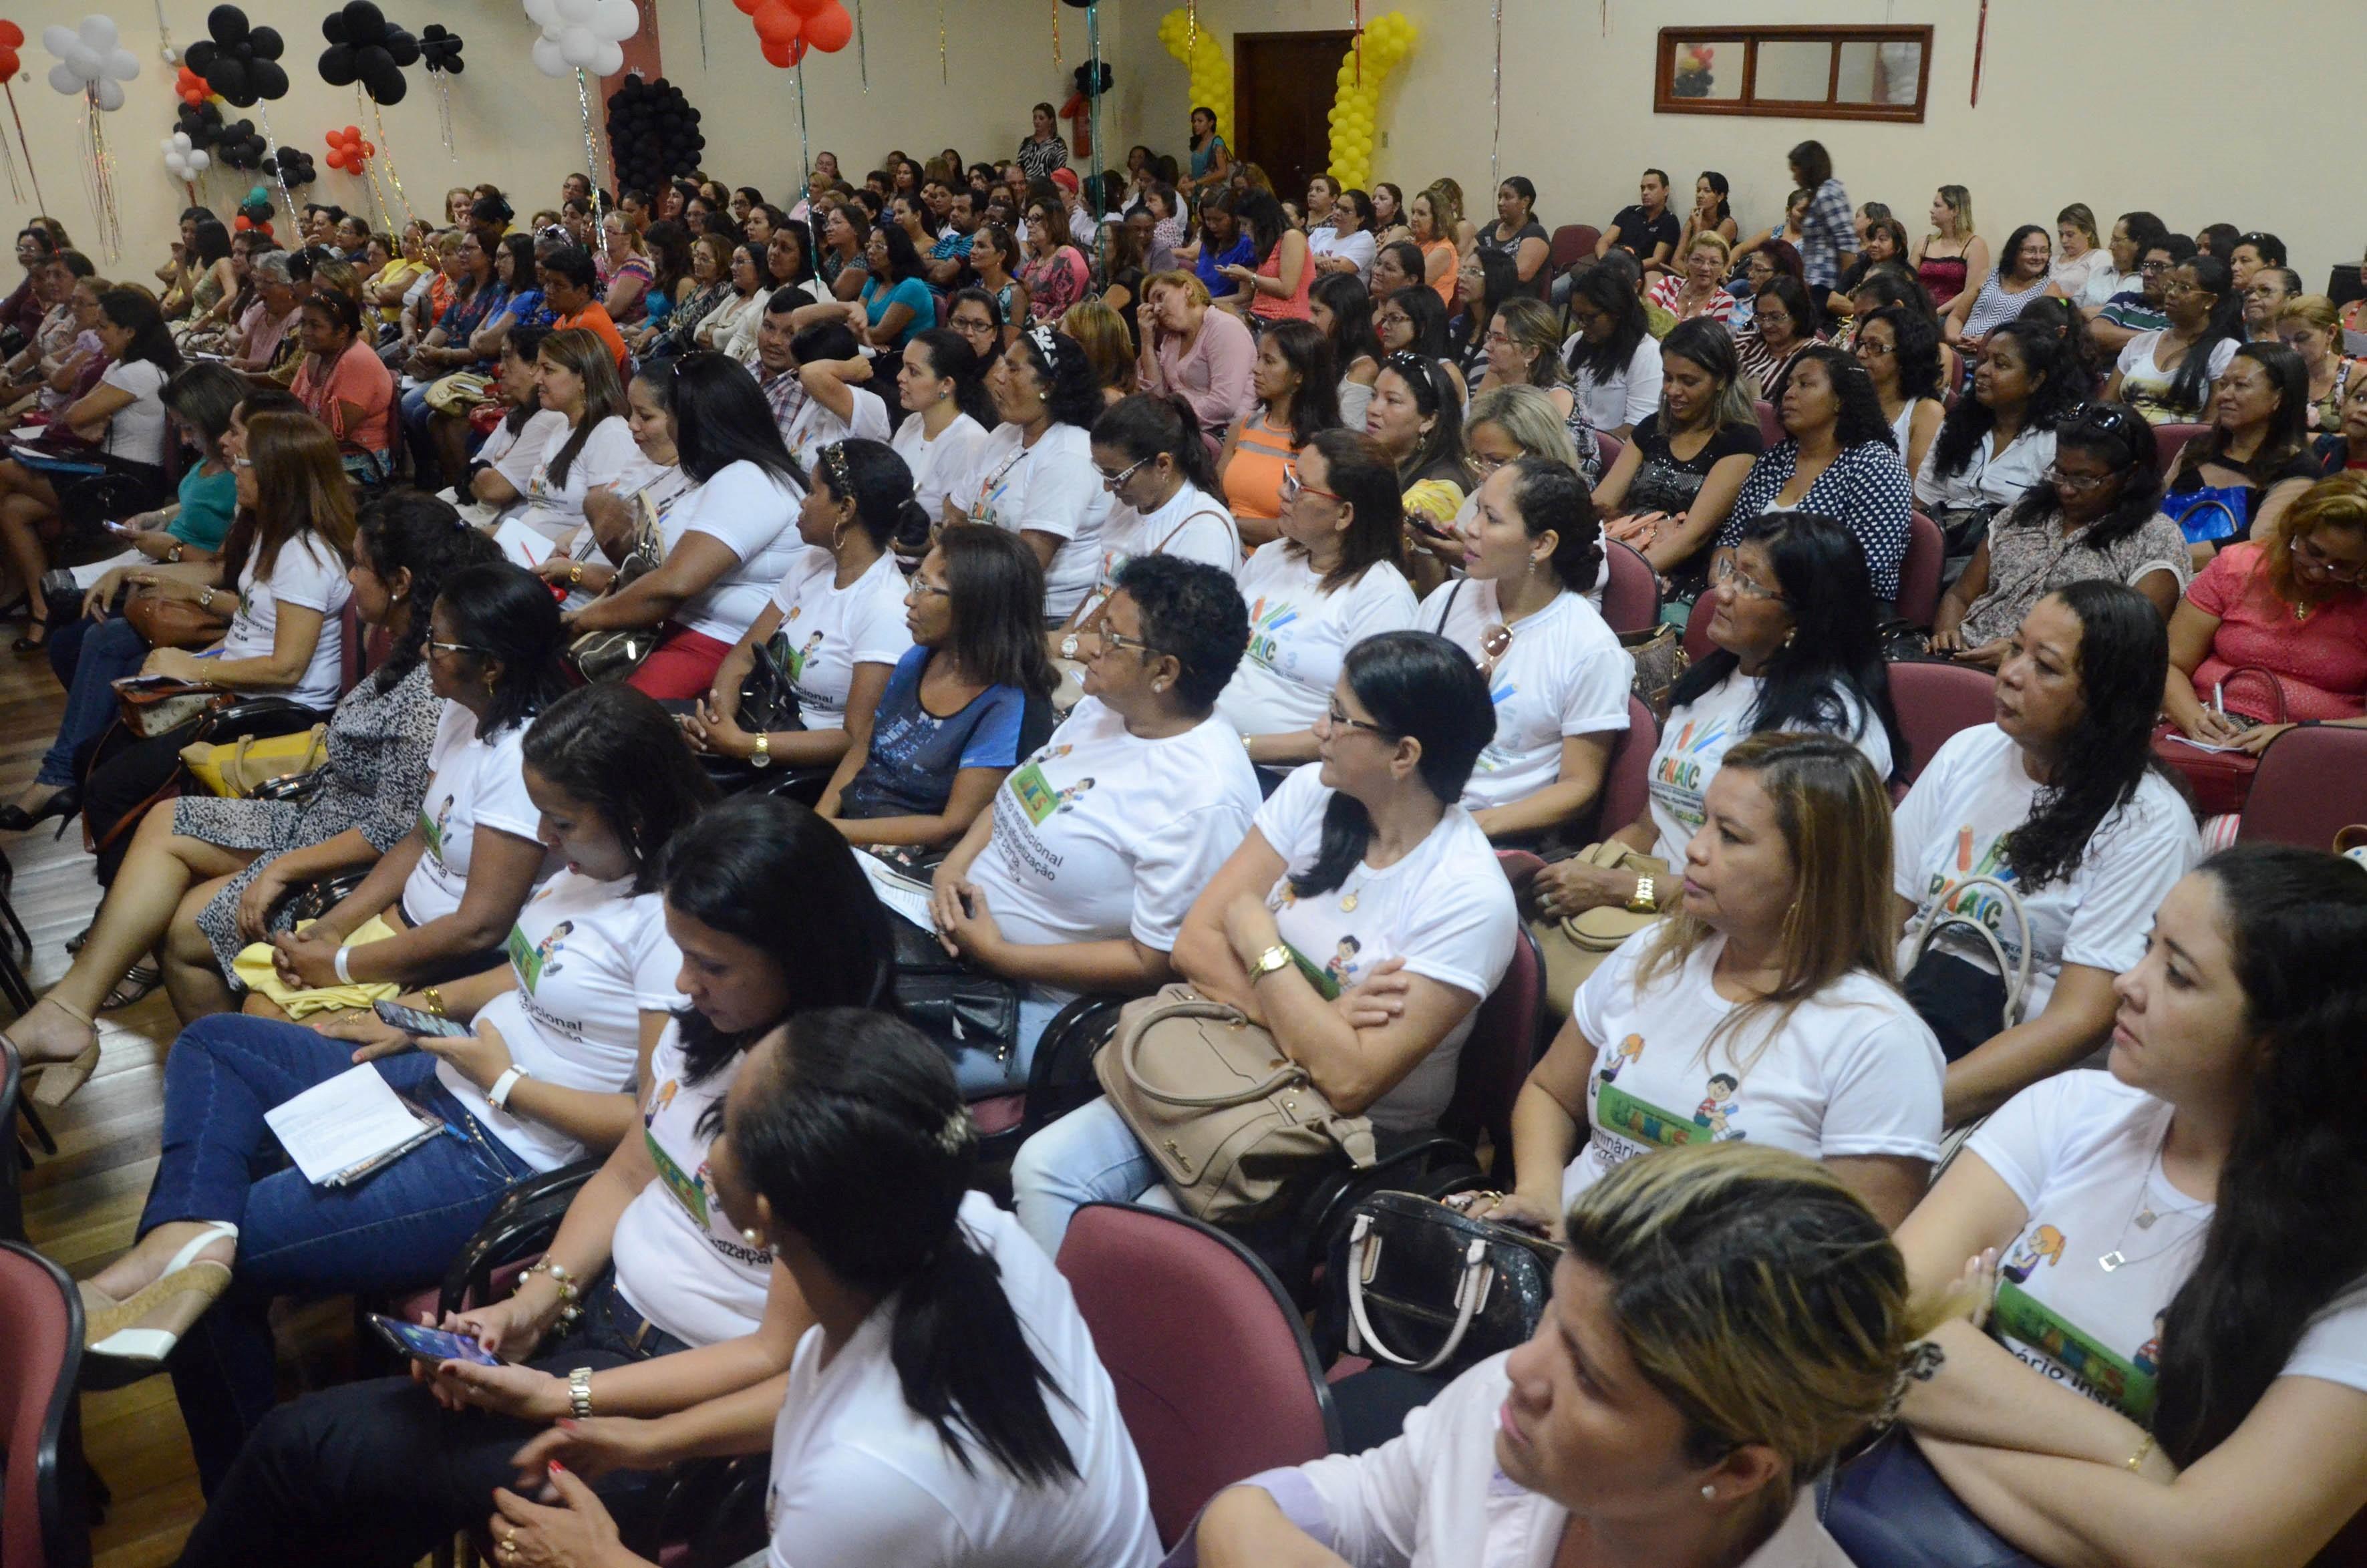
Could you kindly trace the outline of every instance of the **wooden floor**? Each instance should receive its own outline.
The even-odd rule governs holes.
[[[162,1062],[177,1026],[162,991],[136,1006],[101,1018],[106,1034],[98,1074],[66,1106],[46,1115],[60,1153],[41,1160],[26,1178],[27,1225],[33,1244],[77,1278],[90,1275],[129,1247],[156,1162],[160,1139]],[[111,1507],[93,1537],[97,1568],[151,1568],[174,1562],[203,1504],[170,1381],[160,1376],[122,1390],[82,1397],[85,1450],[112,1495]],[[69,961],[63,944],[89,921],[99,897],[76,820],[60,842],[51,822],[28,835],[0,837],[16,871],[12,902],[34,940],[31,978],[38,991],[62,974]],[[62,710],[62,694],[41,655],[13,655],[5,646],[22,628],[0,623],[0,801],[12,800],[30,780]],[[348,1348],[344,1310],[331,1303],[293,1316],[281,1335],[288,1372],[300,1382],[343,1360]]]

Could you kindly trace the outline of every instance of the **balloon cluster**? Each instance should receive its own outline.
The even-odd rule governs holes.
[[[268,145],[252,120],[243,118],[220,128],[215,134],[213,144],[221,162],[232,168],[252,170],[260,167]]]
[[[1096,81],[1093,64],[1089,62],[1075,68],[1072,76],[1076,93],[1090,97],[1106,94],[1114,86],[1114,70],[1108,63],[1101,64]]]
[[[160,146],[168,173],[175,178],[186,182],[193,182],[210,166],[211,158],[209,153],[196,145],[187,132],[176,131],[163,138]]]
[[[364,140],[358,128],[350,125],[340,130],[332,130],[325,134],[328,150],[326,161],[330,166],[355,175],[362,174],[365,161],[377,155],[376,145]]]
[[[318,176],[311,154],[294,148],[283,146],[262,159],[262,170],[292,189],[311,185]]]
[[[271,233],[272,210],[266,189],[260,185],[252,187],[235,210],[234,227],[236,232],[260,231],[267,235]]]
[[[1376,143],[1379,94],[1386,76],[1410,54],[1416,37],[1415,26],[1400,12],[1391,12],[1370,22],[1362,35],[1360,68],[1357,49],[1353,45],[1336,74],[1337,95],[1328,117],[1331,130],[1329,172],[1347,187],[1369,187],[1372,173],[1371,156]]]
[[[532,49],[533,63],[548,76],[563,77],[581,68],[604,77],[623,69],[622,42],[633,37],[640,24],[634,0],[525,0],[526,13],[543,31]]]
[[[321,54],[318,69],[323,82],[338,87],[359,82],[375,102],[388,106],[401,102],[408,90],[402,68],[417,62],[422,55],[419,41],[408,31],[389,22],[373,0],[352,0],[323,19],[322,31],[331,46]]]
[[[204,106],[212,95],[212,90],[207,82],[186,64],[181,64],[176,69],[175,94],[186,105],[193,108]]]
[[[1712,45],[1679,45],[1675,59],[1674,78],[1670,85],[1670,97],[1700,99],[1710,96],[1715,78],[1712,73],[1715,51]]]
[[[224,124],[220,107],[201,97],[193,102],[185,100],[176,117],[176,131],[188,137],[193,146],[211,149],[223,135]]]
[[[461,57],[463,40],[459,35],[450,31],[440,23],[425,26],[417,40],[426,70],[459,74],[464,70],[465,62]]]
[[[787,68],[800,62],[809,49],[832,53],[844,49],[854,35],[854,21],[840,0],[733,0],[738,8],[752,17],[764,57],[776,67]]]
[[[137,77],[140,69],[137,58],[120,45],[117,23],[104,15],[84,17],[78,29],[56,23],[46,27],[42,35],[44,46],[59,60],[47,75],[49,83],[59,93],[71,96],[90,95],[98,108],[108,111],[119,109],[126,99],[121,83]]]
[[[651,80],[630,75],[609,99],[606,123],[611,153],[619,187],[654,189],[675,177],[690,174],[699,168],[705,144],[698,110],[689,104],[681,88],[662,77]]]
[[[261,101],[283,98],[290,87],[285,69],[277,62],[285,49],[281,35],[272,27],[251,28],[245,13],[234,4],[214,6],[206,21],[210,37],[190,45],[185,54],[186,68],[202,79],[210,90],[238,107],[250,107]]]
[[[1160,24],[1157,36],[1171,55],[1185,64],[1190,74],[1190,101],[1195,108],[1206,107],[1215,113],[1218,134],[1230,143],[1233,131],[1231,70],[1212,30],[1204,26],[1194,36],[1190,13],[1180,7],[1165,14]]]
[[[11,79],[23,68],[18,51],[25,43],[25,37],[20,27],[13,21],[0,19],[0,81]]]

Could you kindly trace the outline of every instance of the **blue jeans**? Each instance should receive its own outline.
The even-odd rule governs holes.
[[[95,625],[82,620],[53,630],[47,639],[54,660],[62,661],[58,645],[71,635],[76,653],[67,686],[66,704],[55,741],[43,756],[36,775],[37,783],[59,788],[74,782],[75,752],[96,741],[112,722],[119,708],[111,682],[138,674],[151,649],[127,619],[118,615]]]
[[[1066,1003],[1036,1000],[1023,995],[1019,1005],[1016,1044],[1007,1060],[999,1059],[993,1051],[961,1048],[953,1058],[957,1082],[966,1100],[976,1100],[1025,1090],[1034,1051],[1044,1030]]]
[[[506,1190],[534,1169],[476,1122],[434,1079],[435,1059],[418,1051],[384,1059],[374,1065],[390,1085],[443,1118],[451,1130],[349,1187],[319,1188],[282,1159],[264,1112],[351,1067],[351,1046],[300,1026],[231,1014],[203,1017],[182,1033],[166,1057],[163,1154],[140,1225],[141,1234],[176,1221],[228,1221],[239,1224],[234,1284],[173,1351],[168,1362],[205,1489],[210,1494],[276,1399],[274,1346],[266,1312],[273,1299],[409,1290],[433,1281]]]
[[[1023,1144],[1012,1165],[1015,1217],[1048,1255],[1055,1257],[1076,1209],[1089,1201],[1132,1201],[1180,1213],[1180,1207],[1161,1180],[1158,1167],[1105,1096],[1051,1123]]]

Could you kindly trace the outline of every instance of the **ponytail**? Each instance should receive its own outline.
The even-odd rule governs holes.
[[[1045,1393],[1074,1406],[1035,1354],[1001,1285],[999,1267],[958,1221],[931,1256],[901,1286],[891,1331],[890,1354],[907,1405],[933,1425],[948,1451],[968,1475],[978,1473],[968,1446],[973,1441],[1003,1470],[1025,1484],[1043,1486],[1080,1478],[1080,1470],[1043,1397]]]

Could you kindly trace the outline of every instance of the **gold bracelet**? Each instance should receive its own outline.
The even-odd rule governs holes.
[[[2125,1468],[2132,1473],[2138,1473],[2144,1461],[2153,1450],[2156,1445],[2156,1437],[2148,1431],[2136,1449],[2125,1462]]]
[[[436,1017],[440,1018],[447,1017],[446,1006],[438,989],[433,986],[424,988],[422,994],[430,1012]]]

